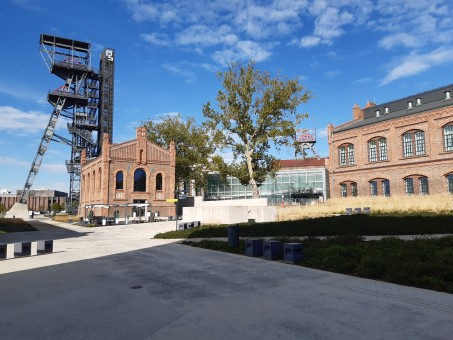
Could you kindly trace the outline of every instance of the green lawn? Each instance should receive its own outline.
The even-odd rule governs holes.
[[[0,218],[0,234],[3,233],[19,232],[36,231],[36,229],[26,222],[21,219],[15,218],[17,219],[7,218]]]
[[[369,215],[364,214],[335,216],[292,221],[249,224],[240,224],[240,237],[274,237],[278,236],[285,237],[326,236],[355,235],[412,235],[435,234],[453,234],[453,214],[446,214],[426,213],[422,214],[395,213],[391,214]],[[198,228],[167,232],[156,235],[155,238],[198,238],[227,237],[227,225],[215,226],[205,225]]]

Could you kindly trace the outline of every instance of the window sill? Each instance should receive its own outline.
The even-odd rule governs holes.
[[[428,154],[424,154],[424,155],[411,156],[407,157],[403,157],[398,160],[408,160],[422,158],[426,158],[430,156]]]
[[[386,163],[390,163],[390,160],[381,160],[379,161],[375,161],[371,162],[369,161],[366,163],[364,164],[366,165],[381,164]]]

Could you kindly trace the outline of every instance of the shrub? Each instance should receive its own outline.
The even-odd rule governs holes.
[[[19,232],[36,231],[36,229],[22,219],[16,218],[0,218],[0,232],[8,233],[13,232]]]

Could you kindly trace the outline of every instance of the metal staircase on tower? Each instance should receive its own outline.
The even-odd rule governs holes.
[[[23,190],[20,197],[20,203],[26,203],[34,180],[40,168],[44,156],[51,140],[71,146],[71,157],[66,162],[66,167],[70,177],[70,184],[67,210],[73,210],[78,204],[80,194],[81,152],[86,149],[87,159],[99,156],[101,149],[102,134],[109,133],[111,142],[113,119],[113,49],[104,49],[101,59],[101,70],[107,68],[108,72],[103,72],[104,79],[92,68],[90,47],[89,43],[42,34],[40,38],[40,52],[50,72],[65,81],[63,85],[48,93],[48,101],[54,108],[32,164]],[[55,133],[60,116],[66,118],[68,131],[71,137],[67,138]],[[101,97],[106,97],[104,104],[101,103]]]

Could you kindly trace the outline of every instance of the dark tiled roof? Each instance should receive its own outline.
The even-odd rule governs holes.
[[[308,158],[306,159],[284,160],[280,160],[279,163],[282,169],[287,168],[297,168],[316,167],[325,167],[325,162],[326,158],[317,159],[315,158]]]
[[[453,84],[432,90],[416,94],[403,98],[364,109],[364,119],[362,120],[352,121],[334,129],[334,133],[349,130],[398,118],[428,111],[453,105],[453,85]],[[445,92],[450,90],[452,97],[450,100],[445,100]],[[411,101],[413,106],[411,109],[408,109],[408,102]],[[415,105],[418,97],[421,101],[421,105]],[[380,116],[376,118],[376,110],[380,110]],[[388,107],[389,113],[385,114],[385,108]]]

